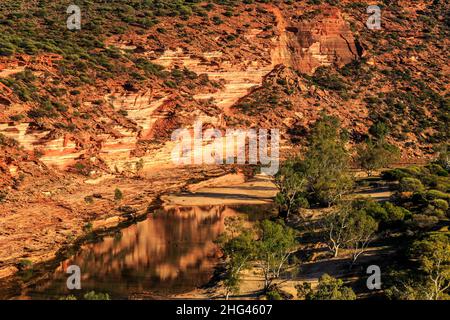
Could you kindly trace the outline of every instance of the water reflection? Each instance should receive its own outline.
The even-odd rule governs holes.
[[[80,266],[82,274],[82,290],[77,295],[93,290],[108,293],[114,298],[127,298],[132,293],[150,292],[162,296],[190,291],[207,283],[211,278],[219,258],[219,252],[213,241],[224,231],[224,218],[238,215],[249,211],[247,207],[234,208],[213,206],[214,207],[180,207],[163,210],[157,212],[146,220],[122,230],[119,235],[107,237],[101,242],[84,246],[80,252],[72,258],[61,263],[50,279],[29,290],[26,295],[33,298],[52,298],[75,293],[66,289],[66,282],[67,276],[64,272],[68,266],[74,264]],[[249,216],[250,221],[261,217],[264,210],[258,209],[259,213]]]

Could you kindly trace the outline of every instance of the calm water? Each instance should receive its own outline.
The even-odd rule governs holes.
[[[107,293],[114,299],[123,299],[135,294],[148,293],[157,296],[166,296],[190,291],[206,284],[211,280],[220,257],[218,249],[214,241],[223,232],[225,218],[244,214],[251,220],[257,220],[270,215],[270,207],[259,206],[223,207],[214,206],[210,207],[191,207],[160,210],[145,220],[122,230],[117,234],[106,237],[100,242],[83,246],[79,252],[68,260],[61,262],[58,268],[30,287],[20,290],[15,297],[38,299],[53,299],[68,295],[82,296],[86,292],[93,291]],[[66,286],[67,275],[64,270],[70,265],[78,265],[81,270],[81,279],[82,290],[68,290]]]

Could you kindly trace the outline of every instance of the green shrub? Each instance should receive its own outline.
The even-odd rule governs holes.
[[[114,194],[114,199],[117,201],[119,201],[123,199],[123,195],[122,191],[118,188],[116,188]]]
[[[89,176],[90,172],[90,168],[84,164],[80,162],[76,162],[78,163],[75,163],[74,168],[77,173],[85,176]]]
[[[178,84],[177,86],[177,83],[171,80],[168,80],[163,83],[168,87],[173,89],[177,88]]]
[[[427,166],[431,174],[441,176],[446,177],[448,176],[448,172],[443,168],[440,165],[436,164],[431,164]]]
[[[266,295],[268,300],[283,300],[282,296],[281,295],[278,290],[274,289],[267,292]]]
[[[363,200],[361,201],[356,201],[354,204],[355,207],[360,210],[363,210],[369,215],[375,219],[379,221],[383,221],[387,219],[387,213],[385,209],[377,202],[368,200]]]
[[[387,125],[383,122],[376,122],[376,123],[372,125],[369,129],[369,133],[375,137],[377,139],[384,139],[389,133],[389,129]]]
[[[111,300],[109,294],[105,293],[96,293],[95,291],[91,291],[85,294],[84,294],[83,298],[86,300]]]
[[[371,216],[373,218],[378,221],[388,223],[405,220],[411,216],[411,212],[403,207],[397,206],[390,202],[382,203],[376,202],[372,200],[361,200],[359,201],[355,201],[353,205],[356,209],[365,211],[367,215]]]
[[[438,209],[445,211],[447,211],[449,209],[449,205],[447,201],[443,199],[435,199],[431,201],[431,204]]]
[[[441,182],[437,183],[435,187],[433,189],[441,191],[446,193],[450,193],[450,181],[446,182]]]
[[[392,181],[399,181],[403,178],[408,177],[410,177],[410,174],[407,173],[400,169],[392,169],[394,170],[383,171],[382,174],[382,178],[383,180]]]
[[[427,198],[426,197],[426,193],[424,192],[415,192],[410,199],[414,205],[419,206],[429,205],[428,204],[429,202]]]
[[[341,92],[345,92],[348,88],[347,84],[336,74],[331,73],[329,68],[325,67],[319,67],[315,72],[312,78],[312,82],[317,85],[325,89],[333,91]]]
[[[384,221],[400,221],[410,217],[411,216],[411,212],[403,207],[397,206],[389,202],[387,202],[383,204],[383,206],[387,215],[387,219]]]
[[[424,214],[414,214],[411,220],[408,225],[414,229],[429,229],[435,226],[439,221],[439,220],[436,216]]]
[[[327,274],[323,274],[319,280],[319,284],[315,290],[310,290],[309,292],[305,292],[306,300],[356,300],[356,295],[352,289],[352,288],[345,286],[343,281],[339,279],[335,279]]]
[[[435,188],[438,184],[438,176],[433,175],[429,174],[424,174],[419,177],[422,183],[428,187],[431,188]]]
[[[212,18],[212,22],[216,25],[218,25],[223,24],[224,21],[219,17],[217,16],[213,16]]]
[[[399,189],[400,191],[405,192],[421,192],[425,190],[424,186],[420,180],[415,178],[405,177],[400,180]]]
[[[450,200],[450,194],[443,192],[442,192],[438,190],[430,190],[426,192],[426,197],[431,200],[438,199]]]
[[[433,216],[438,218],[441,219],[445,217],[445,212],[442,210],[432,205],[428,205],[423,211],[423,215],[424,214],[428,216]]]
[[[418,177],[422,175],[427,171],[423,168],[416,166],[411,166],[409,167],[400,169],[404,172],[405,172],[411,176],[412,176]]]
[[[10,56],[14,55],[15,51],[15,46],[9,43],[0,43],[0,56]]]

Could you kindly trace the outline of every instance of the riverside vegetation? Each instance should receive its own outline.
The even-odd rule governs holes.
[[[383,264],[383,290],[371,293],[391,299],[449,299],[450,277],[449,191],[450,187],[448,153],[446,148],[442,149],[437,159],[426,166],[415,166],[383,171],[377,183],[386,183],[392,187],[392,195],[388,201],[378,202],[371,199],[351,196],[358,184],[370,183],[370,179],[354,180],[347,167],[352,154],[345,148],[346,136],[335,118],[324,116],[316,124],[312,131],[304,159],[297,157],[286,162],[275,179],[279,190],[276,201],[279,207],[279,216],[271,220],[266,220],[254,226],[248,226],[241,221],[227,221],[227,231],[219,240],[226,262],[226,270],[223,281],[227,296],[239,295],[240,285],[243,281],[242,270],[251,269],[262,276],[263,284],[260,294],[270,299],[290,299],[294,298],[282,290],[282,282],[296,281],[297,297],[303,299],[319,299],[348,300],[358,298],[351,286],[358,288],[360,294],[367,291],[358,286],[359,280],[349,280],[352,276],[360,279],[365,277],[365,272],[358,268],[358,262],[370,251],[375,258],[373,264]],[[355,156],[363,169],[379,169],[387,164],[388,159],[395,159],[396,150],[383,143],[383,129],[374,128],[376,143],[367,140],[371,147],[357,146]],[[303,263],[318,263],[340,258],[349,268],[339,274],[340,280],[324,273],[314,288],[308,283],[300,281]],[[385,256],[376,259],[379,250],[387,246],[393,250],[384,262]],[[311,258],[311,247],[320,252],[322,247],[330,252],[315,258]],[[304,216],[305,211],[316,211],[314,218]],[[376,159],[385,154],[383,162]]]

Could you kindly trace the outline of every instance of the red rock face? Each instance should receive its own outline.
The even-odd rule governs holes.
[[[301,21],[286,28],[286,30],[289,34],[292,66],[303,73],[312,74],[319,66],[328,66],[333,65],[337,67],[341,67],[360,57],[362,53],[362,50],[349,27],[348,23],[344,20],[340,11],[335,8],[324,8],[320,14],[307,21]]]

